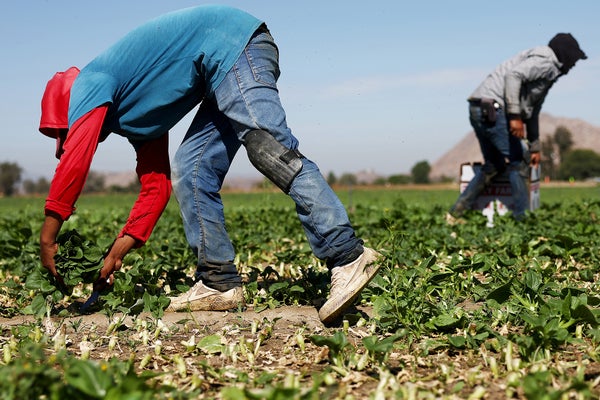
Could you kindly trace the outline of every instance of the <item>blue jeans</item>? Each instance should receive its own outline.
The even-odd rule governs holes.
[[[528,192],[526,181],[529,176],[528,160],[524,159],[523,146],[521,140],[509,132],[507,117],[503,109],[497,109],[497,118],[494,124],[487,123],[483,120],[480,106],[469,105],[470,121],[479,142],[484,161],[484,165],[469,183],[466,189],[461,194],[450,211],[456,214],[460,214],[467,209],[471,209],[475,200],[496,175],[508,170],[509,178],[514,205],[513,216],[518,219],[523,218],[528,207]]]
[[[276,84],[279,76],[278,50],[270,34],[259,30],[250,41],[241,56],[211,97],[204,100],[174,157],[172,168],[172,182],[175,195],[179,203],[187,240],[198,257],[196,279],[200,279],[208,286],[221,291],[225,291],[241,284],[241,279],[234,264],[235,250],[226,230],[223,205],[219,192],[229,168],[247,133],[255,128],[267,131],[286,147],[293,149],[298,148],[298,141],[287,126],[285,113],[280,101]],[[298,216],[315,256],[325,261],[330,268],[348,263],[357,258],[363,251],[362,240],[356,237],[343,204],[329,186],[315,163],[303,157],[303,168],[292,182],[289,195],[295,203]]]

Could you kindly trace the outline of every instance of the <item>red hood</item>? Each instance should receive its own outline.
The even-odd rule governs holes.
[[[41,103],[41,116],[39,130],[45,135],[54,138],[58,138],[61,131],[68,129],[68,111],[70,95],[70,91],[73,83],[80,71],[77,67],[72,67],[63,72],[57,72],[47,84]]]

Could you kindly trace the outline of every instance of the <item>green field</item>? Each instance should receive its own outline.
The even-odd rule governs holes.
[[[130,399],[382,399],[393,398],[406,399],[597,399],[600,395],[600,195],[598,186],[571,186],[541,188],[541,207],[520,224],[508,216],[495,219],[494,227],[486,227],[486,218],[478,212],[467,213],[464,223],[448,225],[444,215],[459,193],[451,188],[341,188],[336,191],[348,209],[357,234],[382,253],[380,272],[339,325],[324,327],[315,313],[328,294],[329,273],[312,254],[289,198],[277,192],[224,193],[228,230],[239,255],[235,261],[245,282],[244,291],[248,309],[225,313],[164,313],[170,295],[188,290],[196,261],[185,240],[176,202],[172,200],[147,244],[124,258],[124,268],[116,273],[114,285],[90,315],[80,315],[76,306],[88,298],[104,252],[124,224],[135,195],[98,195],[81,197],[76,213],[63,225],[58,263],[69,285],[68,292],[58,290],[39,264],[38,236],[43,217],[43,198],[0,198],[0,350],[0,398],[7,399],[41,398]]]
[[[458,190],[454,188],[439,188],[424,186],[420,188],[405,188],[401,187],[387,188],[337,188],[336,192],[344,204],[348,207],[363,205],[381,207],[390,207],[399,199],[411,204],[425,207],[438,206],[449,208],[458,197]],[[293,207],[293,202],[284,194],[274,191],[261,191],[257,192],[225,192],[222,197],[226,208],[241,206],[253,207],[259,205],[286,206]],[[570,186],[549,187],[541,186],[540,197],[542,203],[549,204],[560,202],[572,202],[600,198],[600,186],[574,185]],[[135,199],[135,195],[120,195],[84,195],[79,201],[77,206],[81,208],[101,206],[122,207],[130,207]],[[42,209],[44,198],[20,197],[13,198],[0,198],[0,213],[11,212],[21,210]],[[170,207],[176,207],[176,205],[171,204]],[[175,203],[174,197],[171,203]]]

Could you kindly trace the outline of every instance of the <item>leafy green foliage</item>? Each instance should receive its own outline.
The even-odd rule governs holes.
[[[52,305],[62,300],[64,296],[70,296],[74,286],[84,283],[91,283],[97,277],[102,257],[102,250],[91,241],[85,239],[75,230],[68,230],[59,235],[57,242],[59,246],[59,252],[55,257],[56,266],[58,272],[64,280],[66,287],[61,286],[45,269],[38,265],[32,268],[26,275],[25,288],[37,294],[29,305],[22,311],[27,314],[33,314],[40,317],[46,314],[47,310],[46,299]],[[32,245],[23,246],[22,251],[32,251]]]
[[[185,351],[201,359],[195,364],[220,385],[231,387],[221,393],[223,398],[307,398],[325,393],[341,378],[346,379],[360,371],[386,378],[389,385],[400,370],[411,373],[411,357],[422,366],[433,355],[477,355],[477,368],[489,367],[494,377],[503,381],[508,397],[516,391],[531,398],[562,398],[574,392],[596,395],[591,380],[597,375],[584,373],[586,363],[600,363],[596,350],[584,354],[576,373],[566,373],[555,363],[564,355],[587,344],[594,349],[600,344],[599,282],[600,202],[589,198],[546,203],[521,224],[508,217],[497,217],[494,227],[486,227],[486,218],[478,212],[468,213],[466,224],[448,225],[443,217],[448,205],[438,200],[438,194],[423,193],[419,200],[408,200],[400,194],[392,202],[385,202],[382,195],[371,195],[370,201],[353,192],[351,218],[358,235],[385,256],[380,272],[362,293],[356,304],[370,306],[373,313],[346,316],[353,322],[366,318],[370,333],[352,342],[349,330],[325,330],[309,336],[310,344],[296,334],[297,350],[310,346],[327,349],[322,371],[312,376],[312,385],[302,391],[297,384],[282,384],[281,378],[267,370],[242,372],[209,365],[208,359],[231,357],[232,348],[240,351],[239,356],[251,361],[268,334],[228,345],[221,334],[200,335],[198,342],[186,341]],[[39,320],[48,315],[68,315],[67,306],[88,297],[102,262],[102,255],[127,218],[128,207],[98,206],[86,208],[80,205],[81,210],[64,224],[57,261],[72,292],[61,293],[39,265],[38,231],[35,221],[36,208],[0,217],[0,296],[2,317],[33,313]],[[287,305],[318,306],[328,294],[329,272],[312,254],[292,205],[269,195],[257,204],[250,204],[248,198],[226,205],[228,231],[239,254],[235,261],[244,279],[245,297],[256,313]],[[186,243],[177,209],[170,205],[146,245],[128,254],[111,290],[103,294],[96,312],[133,316],[148,312],[155,320],[161,319],[169,297],[190,288],[196,260]],[[34,351],[14,353],[11,343],[0,341],[10,361],[2,364],[2,374],[22,373],[30,384],[54,381],[58,370],[62,377],[60,389],[89,398],[129,382],[128,390],[139,390],[142,399],[150,385],[125,362],[108,361],[104,365],[56,353],[50,362]],[[464,395],[464,390],[475,385],[468,376],[458,382],[449,378],[447,390]],[[42,367],[51,364],[56,367],[23,371],[29,358]],[[174,356],[172,362],[185,374],[186,363]],[[397,385],[392,395],[406,398],[410,395]],[[36,332],[24,327],[23,343]],[[50,383],[37,385],[48,397]],[[399,362],[397,355],[399,349],[407,356]],[[19,384],[5,390],[19,391]]]
[[[20,357],[16,358],[10,363],[0,366],[0,375],[4,377],[0,381],[0,397],[7,400],[47,398],[54,399],[79,398],[88,399],[157,399],[156,393],[167,393],[171,389],[149,385],[147,381],[152,375],[148,374],[141,376],[134,373],[132,363],[112,359],[107,362],[97,362],[79,359],[63,351],[49,357],[45,355],[43,347],[30,341],[25,341],[24,346],[20,348]]]
[[[60,234],[57,240],[59,247],[59,252],[55,257],[57,271],[63,278],[66,285],[71,287],[80,283],[91,283],[97,278],[102,258],[104,251],[91,240],[86,239],[75,230],[69,230]]]

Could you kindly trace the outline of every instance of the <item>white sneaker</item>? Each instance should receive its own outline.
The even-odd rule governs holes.
[[[381,254],[372,249],[365,247],[363,253],[354,261],[344,266],[334,267],[332,270],[331,286],[330,295],[328,299],[319,311],[319,317],[324,324],[328,324],[338,318],[341,314],[358,296],[362,290],[374,277],[379,269],[379,265],[373,264]]]
[[[199,280],[189,291],[178,296],[170,298],[171,302],[165,311],[224,311],[243,307],[245,303],[241,287],[236,287],[225,292],[221,292],[206,286]]]

